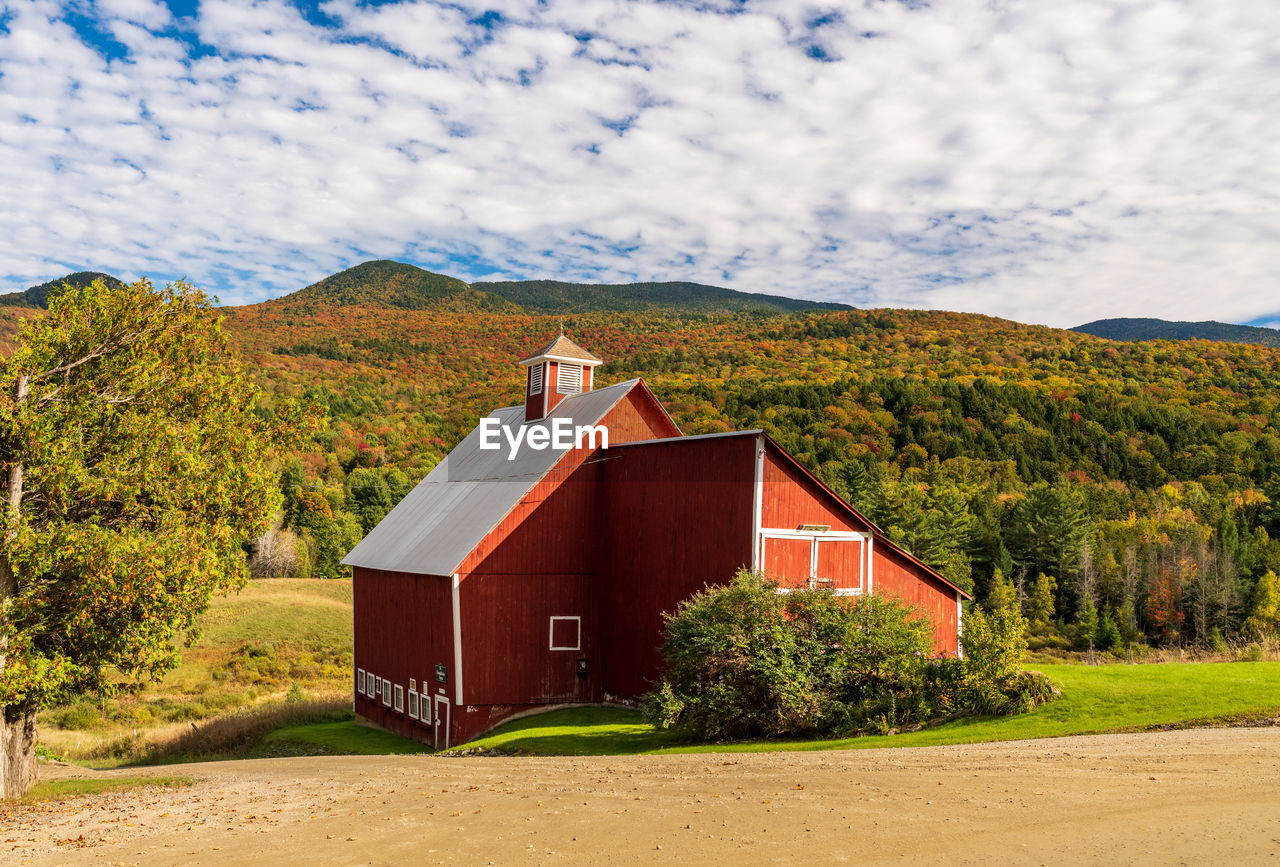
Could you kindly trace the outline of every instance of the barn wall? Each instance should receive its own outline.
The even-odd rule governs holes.
[[[601,420],[610,430],[610,446],[631,442],[679,436],[679,432],[661,409],[650,399],[641,386],[637,385]]]
[[[354,640],[354,666],[380,676],[404,687],[407,694],[410,678],[415,679],[421,692],[424,680],[433,695],[443,688],[451,701],[454,672],[452,613],[452,584],[450,578],[370,569],[356,566],[353,570]],[[429,727],[409,718],[407,699],[404,712],[399,713],[366,696],[356,694],[355,713],[379,726],[426,743],[431,743],[433,734]],[[435,682],[435,666],[444,663],[450,681],[447,686]]]
[[[611,451],[605,464],[604,531],[601,537],[600,613],[603,659],[603,685],[607,695],[633,700],[648,690],[661,670],[662,613],[674,611],[680,602],[710,583],[725,584],[741,566],[750,566],[753,513],[755,437],[748,436],[637,445]]]
[[[474,574],[464,577],[461,584],[462,633],[464,644],[464,698],[466,706],[590,702],[600,700],[600,672],[594,576],[583,574]],[[578,650],[550,650],[552,617],[579,617],[574,630],[566,622],[557,623],[558,646],[580,645]],[[588,674],[583,678],[576,673],[579,658],[588,659]],[[563,640],[568,631],[575,632],[575,641]]]
[[[613,453],[604,449],[570,451],[522,500],[460,566],[460,615],[464,648],[463,659],[464,705],[459,714],[460,735],[471,736],[532,705],[601,701],[603,695],[597,572],[599,567],[604,467]],[[633,388],[601,421],[610,430],[610,445],[672,435],[674,428],[648,398]],[[552,616],[580,616],[580,651],[550,651],[550,620]],[[577,673],[578,658],[587,659],[588,674],[581,678]]]
[[[858,520],[832,495],[823,490],[811,479],[770,447],[766,450],[763,471],[762,527],[793,529],[802,524],[827,524],[834,530],[864,531],[869,527]]]
[[[886,545],[878,543],[873,546],[873,592],[896,597],[916,607],[933,621],[935,629],[935,650],[955,656],[958,649],[956,591],[926,573],[904,556]]]

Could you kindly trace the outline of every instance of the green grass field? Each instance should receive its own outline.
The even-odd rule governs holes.
[[[262,753],[273,755],[388,755],[419,754],[432,752],[430,747],[388,732],[358,725],[352,720],[290,726],[273,731],[264,738],[259,748]]]
[[[498,750],[540,755],[609,755],[660,752],[694,752],[804,750],[924,746],[1051,737],[1228,723],[1280,715],[1280,661],[1096,666],[1063,665],[1045,666],[1041,668],[1063,691],[1062,697],[1029,713],[1011,717],[960,720],[920,732],[830,740],[761,742],[683,746],[671,735],[646,724],[637,712],[623,709],[568,709],[514,721],[460,749]]]

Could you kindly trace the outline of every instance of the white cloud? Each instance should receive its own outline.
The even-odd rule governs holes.
[[[206,282],[230,303],[276,296],[368,256],[400,257],[456,274],[603,280],[680,279],[875,305],[938,306],[1066,326],[1113,314],[1244,321],[1278,314],[1280,200],[1280,8],[1271,3],[1153,0],[849,5],[835,14],[778,0],[719,15],[703,4],[579,0],[549,3],[368,5],[330,0],[320,10],[333,27],[316,25],[283,0],[209,0],[180,25],[160,2],[103,0],[83,9],[116,44],[104,54],[62,19],[63,5],[35,0],[4,6],[0,51],[0,269],[15,289],[56,276],[68,265]]]

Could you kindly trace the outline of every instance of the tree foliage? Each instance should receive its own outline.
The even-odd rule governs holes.
[[[15,349],[0,366],[0,451],[8,505],[0,564],[5,580],[3,637],[7,644],[0,681],[0,703],[9,708],[41,706],[70,690],[113,690],[119,677],[159,677],[176,664],[175,637],[187,634],[212,593],[237,589],[245,579],[243,543],[263,531],[278,503],[273,455],[297,442],[292,436],[307,421],[292,401],[277,400],[272,413],[258,411],[259,387],[228,349],[220,317],[203,293],[181,282],[158,290],[145,281],[116,288],[99,282],[53,297],[48,315],[22,323]]]

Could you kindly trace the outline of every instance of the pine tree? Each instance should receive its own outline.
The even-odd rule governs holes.
[[[1076,627],[1076,644],[1079,649],[1094,650],[1099,631],[1099,619],[1097,609],[1091,596],[1085,595],[1081,604]]]

